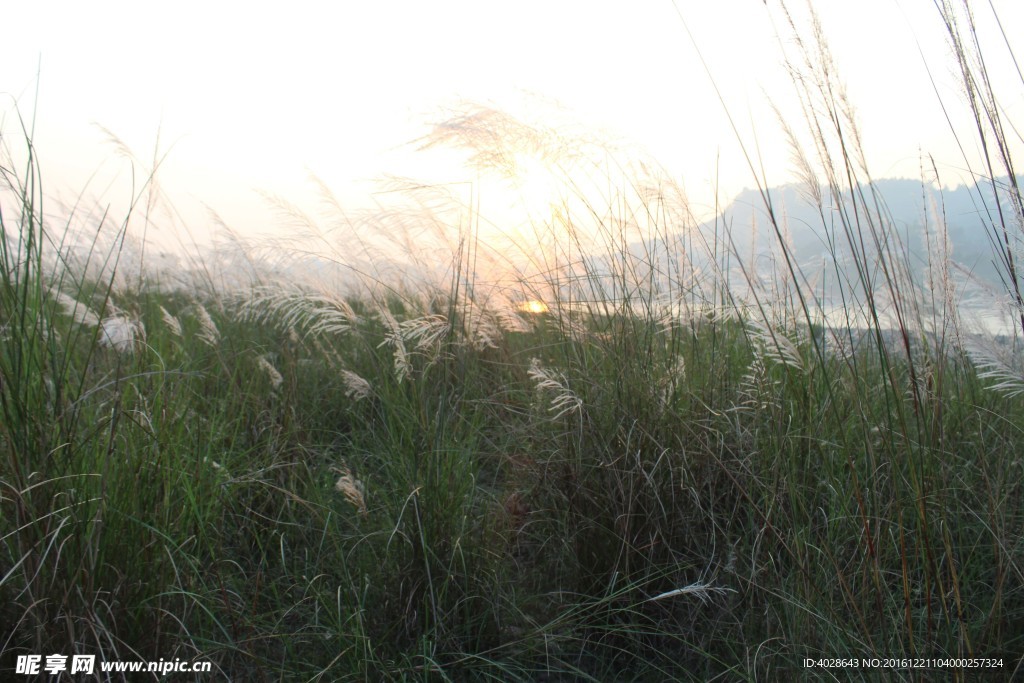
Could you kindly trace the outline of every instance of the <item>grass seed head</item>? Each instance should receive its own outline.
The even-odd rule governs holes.
[[[372,388],[368,381],[361,377],[356,373],[349,370],[342,370],[342,379],[346,387],[345,392],[346,397],[358,401],[370,396],[372,392]]]
[[[258,364],[268,377],[274,390],[279,389],[283,383],[283,377],[281,374],[268,359],[265,354],[262,356],[258,357]]]
[[[162,306],[160,306],[163,321],[172,334],[177,337],[182,337],[182,327],[180,322],[177,317],[173,316],[167,309]]]
[[[110,348],[120,353],[132,353],[136,341],[145,341],[145,331],[140,321],[133,320],[124,315],[116,315],[104,319],[101,323],[99,345]]]
[[[335,490],[343,494],[347,501],[355,507],[361,516],[366,516],[368,512],[365,500],[365,488],[362,482],[354,477],[346,466],[332,468],[335,472],[341,475],[335,483]]]

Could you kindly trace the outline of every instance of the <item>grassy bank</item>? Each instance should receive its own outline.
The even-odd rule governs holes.
[[[415,214],[449,241],[440,273],[410,283],[341,255],[351,241],[324,256],[357,283],[343,289],[285,273],[256,246],[244,247],[248,286],[225,287],[213,266],[192,270],[189,288],[160,286],[153,275],[119,280],[131,215],[109,243],[96,240],[90,253],[67,249],[67,231],[44,221],[42,178],[28,144],[23,172],[4,165],[8,185],[0,229],[0,667],[10,670],[17,654],[92,654],[103,660],[202,660],[233,680],[765,680],[833,677],[827,669],[803,669],[804,657],[1002,658],[993,680],[1012,678],[1024,651],[1023,397],[1019,338],[999,343],[969,334],[958,313],[950,256],[937,241],[923,283],[848,140],[849,112],[827,100],[818,151],[842,150],[806,164],[808,200],[818,204],[826,243],[850,247],[842,265],[835,249],[826,298],[791,256],[784,224],[765,187],[765,211],[777,242],[769,278],[744,259],[729,226],[701,233],[665,178],[633,179],[599,200],[583,189],[536,223],[538,243],[552,245],[516,270],[515,293],[478,275],[485,264],[512,263],[476,238],[480,217],[448,223],[437,207]],[[1020,211],[989,222],[1008,297],[1018,303]],[[459,144],[494,144],[482,131],[497,114],[483,110],[461,121]],[[903,667],[885,673],[899,680],[928,680],[937,672]],[[1008,156],[986,176],[1017,178]],[[880,671],[846,669],[844,678],[875,680]],[[506,135],[543,137],[536,129],[501,126]],[[807,99],[828,93],[827,81],[810,81]],[[405,253],[405,274],[422,265],[412,248]],[[824,314],[826,300],[843,302],[842,315]],[[811,59],[803,68],[821,76],[829,70]],[[976,670],[956,669],[950,675],[974,681]]]

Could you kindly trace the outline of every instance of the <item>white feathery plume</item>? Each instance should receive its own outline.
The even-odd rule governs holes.
[[[647,602],[657,601],[682,595],[690,595],[696,597],[703,603],[707,604],[713,595],[722,595],[728,592],[735,592],[734,589],[723,587],[713,586],[710,581],[704,582],[699,580],[689,585],[664,592],[648,599]]]
[[[220,334],[218,329],[207,310],[202,303],[196,301],[192,308],[194,315],[200,324],[199,339],[211,347],[215,347],[219,344]]]
[[[345,396],[356,401],[369,397],[372,393],[372,389],[369,382],[354,372],[346,369],[341,370],[343,381],[346,387]]]
[[[998,382],[988,388],[1011,398],[1024,394],[1024,370],[1021,366],[1019,353],[1016,357],[1008,357],[1009,354],[1000,354],[995,348],[975,342],[968,347],[967,351],[972,361],[979,372],[978,377],[984,379],[996,380]]]
[[[72,297],[58,290],[50,290],[57,302],[64,310],[69,315],[79,324],[94,327],[100,324],[99,316],[86,305],[78,301]]]
[[[756,350],[773,361],[800,370],[804,369],[803,359],[795,343],[785,334],[780,331],[771,328],[756,316],[752,316],[746,322],[755,342]]]
[[[101,323],[99,345],[111,348],[118,352],[125,353],[133,353],[135,340],[145,340],[145,331],[140,321],[133,320],[123,315],[117,315],[105,318]]]
[[[343,465],[340,467],[335,467],[331,469],[340,475],[335,484],[335,490],[343,494],[348,502],[356,508],[360,515],[365,517],[368,513],[365,497],[365,487],[361,481],[355,477],[347,467]]]
[[[160,306],[163,321],[170,331],[177,337],[182,337],[182,327],[180,321],[162,306]]]
[[[259,356],[257,361],[260,367],[267,375],[271,383],[272,388],[275,390],[279,389],[283,382],[283,377],[281,374],[265,355]]]
[[[533,358],[531,362],[531,366],[528,375],[536,384],[537,393],[547,392],[553,395],[549,411],[555,413],[554,419],[560,418],[567,414],[578,413],[582,410],[583,402],[569,387],[567,379],[562,373],[542,367],[539,359]]]
[[[286,288],[264,286],[254,289],[241,307],[242,316],[247,319],[264,322],[272,320],[291,332],[298,328],[308,335],[332,335],[347,332],[359,319],[350,305],[343,297],[324,292],[315,292],[298,287]]]

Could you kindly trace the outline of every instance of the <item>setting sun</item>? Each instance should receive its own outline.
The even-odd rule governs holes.
[[[521,312],[536,314],[540,314],[548,312],[549,308],[544,302],[537,300],[528,300],[519,304],[518,309]]]

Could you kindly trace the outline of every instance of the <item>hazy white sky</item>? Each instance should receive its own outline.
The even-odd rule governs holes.
[[[160,178],[172,199],[185,206],[205,201],[241,230],[270,228],[271,220],[253,189],[270,190],[300,203],[309,199],[308,168],[346,198],[372,189],[366,181],[384,173],[429,173],[429,161],[411,159],[402,144],[424,133],[432,113],[461,99],[493,104],[519,114],[531,111],[529,93],[557,100],[585,125],[604,128],[645,148],[683,182],[697,209],[712,204],[716,179],[723,200],[753,182],[686,28],[691,32],[748,143],[756,137],[772,182],[787,181],[791,157],[765,100],[768,94],[797,125],[792,86],[782,71],[777,30],[784,29],[774,0],[637,0],[522,0],[502,3],[473,0],[342,2],[57,2],[12,2],[4,11],[4,37],[0,44],[0,90],[18,101],[23,112],[31,112],[39,67],[36,139],[48,184],[76,191],[98,167],[102,179],[123,165],[94,123],[109,129],[143,158],[151,156],[159,129],[163,148],[175,144]],[[858,113],[875,177],[918,175],[920,149],[955,167],[960,162],[918,52],[918,40],[944,93],[955,99],[956,84],[933,0],[865,0],[855,2],[814,2]],[[1020,0],[993,0],[1010,37],[1021,35],[1024,17]],[[1013,115],[1023,113],[1019,77],[1002,102]],[[14,134],[7,97],[5,134]]]

